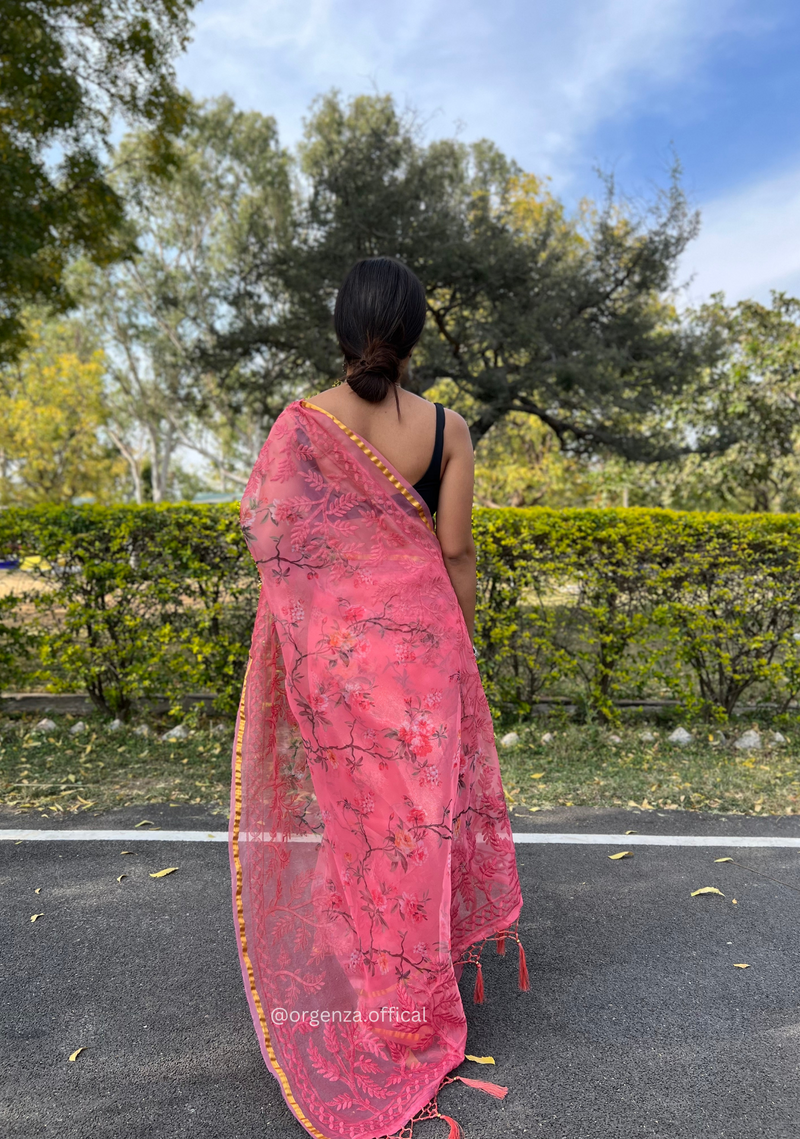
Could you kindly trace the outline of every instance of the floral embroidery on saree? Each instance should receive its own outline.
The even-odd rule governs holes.
[[[279,416],[254,468],[241,503],[242,530],[263,582],[237,722],[231,797],[230,850],[235,922],[245,986],[263,1055],[295,1117],[313,1137],[375,1139],[406,1129],[416,1112],[436,1114],[435,1094],[465,1057],[466,1025],[454,964],[476,962],[483,999],[478,942],[513,937],[522,902],[490,716],[463,618],[426,513],[400,475],[358,436],[321,409],[297,400]],[[465,1080],[497,1095],[497,1086]]]

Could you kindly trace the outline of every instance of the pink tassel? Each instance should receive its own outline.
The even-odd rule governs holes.
[[[505,933],[497,935],[496,940],[496,947],[498,955],[505,955],[505,940],[506,942]]]
[[[457,1121],[446,1115],[440,1113],[438,1117],[445,1121],[449,1124],[449,1130],[448,1139],[463,1139],[463,1132]]]
[[[499,1099],[504,1099],[508,1092],[509,1088],[488,1082],[459,1076],[455,1078],[460,1080],[465,1084],[483,1091]]]
[[[530,987],[529,977],[524,949],[521,942],[519,942],[519,991],[529,991]]]
[[[477,967],[477,974],[475,987],[473,997],[474,1004],[480,1004],[484,1003],[484,986],[481,963],[478,960]]]

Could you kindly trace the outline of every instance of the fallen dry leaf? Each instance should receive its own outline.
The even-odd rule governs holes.
[[[537,773],[532,773],[531,776],[532,779],[540,779],[547,773],[541,772]]]
[[[722,857],[724,858],[719,858],[714,860],[716,863],[731,862],[734,860],[730,857]]]
[[[86,1048],[83,1046],[77,1049],[68,1057],[69,1061],[74,1062],[78,1056]]]
[[[162,870],[158,872],[152,873],[148,876],[155,878],[160,878],[170,874],[178,869],[178,867],[171,867]]]
[[[495,1065],[495,1061],[493,1057],[489,1056],[483,1057],[479,1057],[471,1055],[465,1055],[465,1059],[481,1064],[488,1064]]]
[[[34,892],[38,895],[41,891],[42,888],[40,886],[39,888],[35,888]]]
[[[142,827],[140,826],[147,825],[153,825],[152,821],[148,820],[144,819],[146,820],[142,820],[136,824],[135,823],[135,828]]]
[[[733,967],[739,968],[741,969],[745,969],[750,967],[750,965],[746,963],[735,963]]]
[[[732,899],[732,904],[738,904],[737,899],[733,898],[735,899]]]
[[[627,835],[638,834],[638,832],[634,830],[628,830],[624,833]]]
[[[608,856],[609,859],[614,860],[618,860],[628,856],[632,857],[634,852],[628,851],[623,851]]]
[[[121,855],[131,855],[137,853],[135,852],[126,850],[121,852]]]
[[[42,913],[37,913],[32,915],[31,916],[29,921],[34,922],[40,917],[45,915]]]
[[[692,897],[700,895],[711,894],[719,895],[724,897],[725,895],[720,891],[717,888],[708,886],[709,887],[704,887],[694,891],[691,894]]]
[[[115,879],[119,882],[124,878],[128,878],[128,875],[123,873]]]

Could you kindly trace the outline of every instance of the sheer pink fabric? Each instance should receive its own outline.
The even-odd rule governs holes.
[[[371,1139],[397,1131],[434,1096],[444,1077],[465,1058],[466,1022],[453,965],[468,947],[516,921],[522,902],[491,720],[468,635],[427,510],[400,475],[364,442],[323,410],[296,400],[278,418],[253,470],[240,507],[243,532],[259,570],[262,585],[234,744],[230,849],[235,920],[245,985],[262,1052],[296,1118],[313,1136]]]

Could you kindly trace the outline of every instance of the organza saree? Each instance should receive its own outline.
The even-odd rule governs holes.
[[[229,839],[235,925],[245,986],[262,1054],[290,1109],[308,1133],[320,1139],[373,1139],[413,1128],[413,1117],[442,1116],[459,1135],[458,1125],[437,1111],[436,1094],[465,1056],[466,1021],[456,978],[466,960],[478,965],[475,999],[483,999],[478,944],[492,938],[502,953],[507,936],[520,945],[520,988],[528,988],[524,957],[515,926],[523,904],[489,712],[467,629],[444,565],[428,509],[391,465],[332,415],[306,401],[294,401],[277,417],[241,500],[241,525],[261,578],[260,598],[236,726]],[[498,1096],[507,1089],[465,1079]]]

